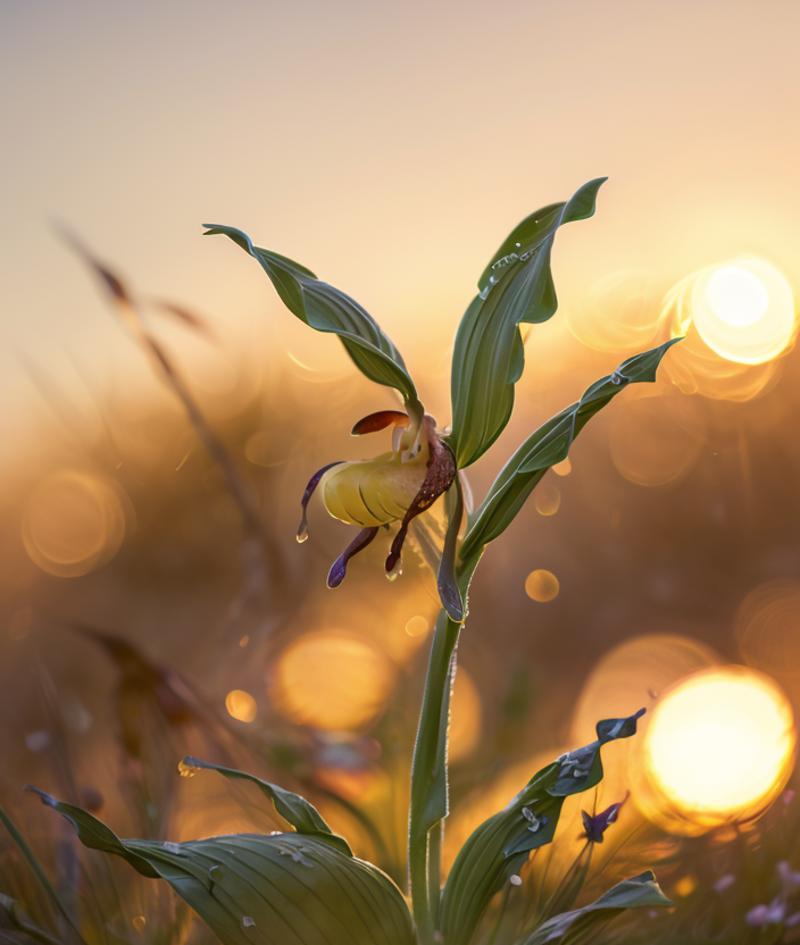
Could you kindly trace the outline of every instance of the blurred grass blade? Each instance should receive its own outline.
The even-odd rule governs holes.
[[[11,897],[0,892],[0,945],[7,943],[18,943],[24,945],[24,943],[37,942],[47,945],[62,945],[62,941],[32,923],[20,906],[18,902]]]
[[[589,790],[598,784],[603,776],[601,749],[606,742],[635,735],[638,720],[644,709],[628,717],[601,721],[596,726],[597,739],[588,745],[568,753],[537,773],[505,808],[476,828],[458,854],[444,888],[441,911],[441,927],[446,945],[469,945],[482,917],[492,898],[524,864],[531,851],[552,842],[564,800],[567,796]]]
[[[205,338],[210,341],[218,341],[217,335],[206,320],[191,309],[168,300],[160,299],[155,299],[151,302],[157,309],[175,319]]]
[[[246,541],[242,542],[241,557],[248,598],[256,598],[263,593],[267,555],[274,562],[280,562],[280,556],[272,552],[267,534],[263,528],[257,502],[249,486],[223,442],[210,425],[190,389],[162,346],[146,328],[136,300],[121,278],[91,252],[78,237],[62,226],[60,230],[63,237],[98,278],[113,301],[121,319],[130,329],[134,337],[153,361],[163,380],[180,402],[191,426],[222,473],[228,492],[239,509],[246,534]]]
[[[524,353],[519,324],[544,322],[556,312],[557,300],[550,265],[552,245],[557,231],[565,223],[590,218],[594,213],[597,192],[606,178],[599,178],[584,185],[566,202],[547,206],[530,215],[509,234],[480,277],[479,292],[464,314],[456,336],[452,366],[452,433],[448,441],[456,454],[458,467],[463,468],[476,461],[491,445],[504,429],[510,417],[514,401],[514,386],[524,370]]]
[[[181,843],[121,839],[88,812],[38,792],[45,803],[70,820],[85,846],[121,856],[143,875],[165,879],[209,926],[223,945],[415,945],[410,915],[398,887],[376,867],[341,852],[335,845],[316,836],[287,833],[269,835],[239,834]]]
[[[44,891],[53,907],[65,922],[74,941],[85,945],[85,941],[76,926],[71,915],[59,896],[38,859],[18,828],[6,811],[0,805],[0,821],[6,829]],[[14,916],[17,912],[13,900],[3,897],[4,903],[0,904]]]
[[[462,559],[469,559],[478,554],[486,544],[498,537],[513,520],[532,491],[550,467],[566,458],[574,440],[585,424],[629,384],[655,381],[657,369],[667,350],[680,339],[673,339],[655,348],[626,360],[612,374],[602,378],[589,387],[578,402],[574,403],[546,422],[521,445],[505,465],[474,515],[461,548]]]
[[[278,813],[301,834],[315,836],[319,839],[330,843],[346,855],[352,856],[352,852],[348,844],[342,837],[335,835],[320,813],[311,803],[301,796],[246,772],[187,756],[183,761],[183,766],[193,769],[202,769],[215,771],[232,780],[244,780],[256,785],[273,804]]]
[[[628,909],[662,907],[671,905],[670,900],[664,895],[651,871],[647,871],[618,883],[593,902],[583,907],[555,916],[541,925],[533,934],[520,941],[517,945],[542,945],[563,941],[568,935],[570,942],[584,941],[589,942],[602,925]]]
[[[337,335],[354,363],[367,378],[379,384],[395,388],[400,392],[410,412],[421,420],[422,412],[415,387],[401,355],[392,342],[362,306],[349,296],[327,283],[320,280],[307,268],[277,253],[255,246],[247,234],[234,227],[206,224],[206,235],[224,234],[257,260],[269,277],[282,300],[289,310],[312,328]]]

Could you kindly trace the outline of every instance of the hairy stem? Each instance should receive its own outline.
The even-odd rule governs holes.
[[[436,919],[438,914],[441,822],[447,813],[447,734],[450,706],[450,698],[456,665],[456,651],[461,625],[452,620],[442,611],[437,619],[429,661],[412,764],[409,836],[409,876],[414,914],[421,945],[431,945],[435,940]]]

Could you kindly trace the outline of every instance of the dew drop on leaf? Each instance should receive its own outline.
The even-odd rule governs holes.
[[[181,778],[191,778],[195,776],[196,772],[195,767],[187,763],[182,759],[178,764],[178,772]]]

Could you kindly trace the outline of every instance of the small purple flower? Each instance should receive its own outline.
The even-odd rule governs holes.
[[[730,873],[721,876],[714,884],[713,889],[719,894],[724,893],[734,885],[736,878],[734,874]]]
[[[800,871],[794,871],[787,861],[780,861],[777,865],[776,870],[781,883],[784,897],[788,897],[796,892],[800,889]]]
[[[785,903],[782,899],[778,898],[767,904],[760,904],[749,910],[746,916],[747,923],[753,927],[759,928],[764,926],[783,923],[786,912],[786,907]]]
[[[584,830],[583,836],[591,843],[602,843],[605,832],[612,823],[616,822],[620,810],[629,797],[629,791],[622,800],[611,805],[599,813],[591,815],[585,811],[581,811]]]

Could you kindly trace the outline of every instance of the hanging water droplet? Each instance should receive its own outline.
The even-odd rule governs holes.
[[[177,770],[181,778],[191,778],[195,776],[198,770],[193,765],[189,764],[184,760],[178,762]]]
[[[309,532],[307,526],[304,524],[298,528],[296,535],[296,539],[299,544],[305,543],[309,537]]]

